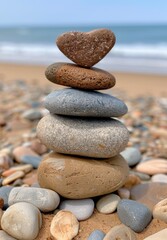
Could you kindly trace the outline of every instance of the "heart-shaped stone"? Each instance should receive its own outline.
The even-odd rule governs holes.
[[[64,54],[64,55],[77,64],[83,67],[91,67],[97,63],[111,50],[115,43],[116,38],[115,37],[114,33],[110,30],[106,29],[97,29],[99,30],[95,30],[88,32],[85,33],[81,32],[69,32],[65,33],[58,37],[57,42],[56,40],[57,45],[59,48]]]

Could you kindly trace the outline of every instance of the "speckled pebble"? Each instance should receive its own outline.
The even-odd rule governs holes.
[[[140,152],[137,148],[131,147],[127,147],[125,150],[120,153],[124,158],[127,162],[129,166],[133,166],[140,162],[141,158],[142,158],[142,156]]]
[[[83,199],[79,200],[65,200],[60,203],[59,209],[62,210],[66,210],[72,212],[76,217],[79,221],[88,219],[93,213],[94,207],[94,201],[91,199]]]
[[[118,195],[114,194],[109,194],[107,195],[102,197],[97,201],[96,206],[97,209],[100,213],[107,214],[111,213],[115,211],[120,200],[120,197]]]
[[[13,205],[8,208],[4,213],[1,220],[1,225],[3,230],[13,237],[19,240],[34,240],[37,236],[41,227],[42,223],[42,217],[40,211],[33,205],[29,203],[21,202]]]
[[[106,235],[103,240],[137,240],[136,234],[128,227],[122,224],[120,225],[114,226]]]
[[[99,230],[94,230],[89,236],[87,240],[103,240],[105,236],[105,233],[103,231]]]
[[[117,209],[118,216],[121,222],[136,232],[142,232],[144,229],[150,222],[152,218],[152,214],[149,208],[146,206],[142,204],[132,200],[131,200],[124,199],[119,202]]]
[[[128,142],[129,138],[129,134],[127,128],[119,121],[114,119],[108,118],[103,119],[91,118],[83,118],[69,117],[54,115],[49,114],[40,120],[37,127],[37,134],[40,140],[49,148],[57,152],[67,154],[85,156],[89,157],[104,158],[109,158],[115,156],[124,149]]]
[[[42,188],[38,188],[32,187],[34,188],[29,187],[25,188],[21,187],[16,187],[12,189],[9,195],[8,204],[11,205],[12,205],[19,202],[26,202],[30,203],[34,205],[42,211],[45,212],[47,212],[55,210],[59,204],[60,200],[60,199],[59,195],[55,192],[51,190]]]
[[[95,64],[97,63],[111,50],[115,43],[116,39],[114,34],[111,30],[107,29],[96,29],[89,32],[67,32],[63,34],[58,37],[56,42],[58,47],[67,57],[78,65],[85,67],[91,67]]]
[[[68,211],[61,210],[54,216],[51,222],[50,231],[51,235],[57,240],[71,240],[78,234],[79,228],[79,223],[77,219],[74,214]]]
[[[86,91],[69,88],[58,90],[57,90],[49,94],[46,98],[44,102],[44,105],[51,113],[56,114],[71,116],[95,117],[118,117],[122,116],[127,113],[128,109],[124,102],[119,99],[108,94],[102,93],[95,91]]]

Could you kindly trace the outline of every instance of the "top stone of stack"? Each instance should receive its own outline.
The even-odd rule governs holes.
[[[115,43],[116,39],[114,34],[111,30],[105,29],[97,29],[99,30],[94,30],[86,33],[80,32],[71,32],[65,33],[58,37],[56,42],[58,47],[64,54],[67,57],[75,63],[80,66],[90,68],[104,58],[109,51],[111,50]]]

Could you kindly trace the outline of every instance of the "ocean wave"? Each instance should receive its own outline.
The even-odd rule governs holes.
[[[147,71],[147,68],[151,71],[162,73],[167,73],[167,43],[162,43],[160,44],[116,44],[110,53],[97,65],[98,67],[103,65],[104,68],[108,68],[111,67],[114,71],[114,69],[119,70],[123,69],[123,70],[131,68],[140,70],[140,68],[145,69],[144,71]],[[66,58],[55,45],[45,44],[20,44],[5,42],[0,42],[0,61],[11,62],[39,64],[49,64],[60,61],[72,62]]]

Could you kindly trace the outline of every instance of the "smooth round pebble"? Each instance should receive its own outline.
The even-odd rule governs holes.
[[[34,168],[38,168],[39,165],[42,159],[42,157],[38,156],[25,155],[21,157],[21,162],[27,164],[31,164]]]
[[[14,188],[11,186],[3,186],[1,187],[0,188],[0,199],[1,197],[4,201],[4,204],[3,209],[6,209],[8,206],[8,199],[10,191]]]
[[[78,234],[79,228],[79,223],[77,219],[74,214],[68,211],[61,210],[54,216],[51,222],[50,231],[51,235],[57,240],[71,240]]]
[[[136,166],[136,171],[142,172],[150,175],[158,174],[162,174],[162,173],[166,174],[167,172],[167,161],[166,159],[162,159],[161,158],[157,159],[154,159],[143,162],[142,162]]]
[[[167,198],[165,199],[164,199],[159,202],[154,206],[153,211],[153,218],[154,218],[164,221],[166,224],[167,222]]]
[[[130,193],[129,189],[122,187],[124,188],[119,188],[117,191],[118,194],[121,199],[129,199],[130,197]]]
[[[117,211],[118,215],[119,218],[122,223],[129,227],[136,232],[142,232],[144,229],[150,222],[152,218],[152,214],[149,208],[146,206],[142,204],[132,200],[130,200],[124,199],[120,201],[117,207]]]
[[[145,238],[143,239],[146,240],[166,240],[167,236],[167,228],[164,229],[160,231]]]
[[[58,194],[55,192],[49,189],[30,187],[25,188],[21,187],[16,187],[12,189],[9,195],[8,204],[11,205],[12,205],[19,202],[25,202],[30,203],[37,207],[38,208],[43,212],[47,212],[52,211],[56,209],[60,202],[60,198]]]
[[[142,157],[141,153],[140,152],[137,148],[131,147],[127,147],[125,150],[120,153],[124,158],[127,162],[129,166],[133,166],[140,162]]]
[[[58,62],[47,67],[45,74],[47,79],[52,82],[56,84],[67,86],[78,89],[93,90],[107,89],[112,88],[115,84],[116,81],[114,76],[108,72],[97,68],[84,68],[78,66],[78,65],[62,62],[64,63]]]
[[[63,34],[58,37],[56,43],[58,47],[64,54],[67,57],[78,65],[82,66],[83,67],[91,67],[102,59],[103,59],[106,54],[111,50],[115,43],[116,39],[114,34],[111,30],[107,29],[97,29],[87,32],[67,32]]]
[[[1,226],[3,230],[13,237],[19,240],[34,240],[37,236],[41,227],[42,223],[42,217],[40,211],[33,205],[29,203],[24,202],[20,202],[13,205],[8,208],[4,213],[1,220]]]
[[[76,199],[90,198],[92,197],[99,196],[113,192],[122,187],[126,180],[129,171],[128,166],[126,162],[122,156],[118,155],[115,157],[108,159],[104,159],[99,161],[99,159],[92,159],[61,154],[53,153],[49,153],[43,160],[39,166],[37,175],[38,179],[39,185],[44,188],[51,189],[58,193],[62,196],[67,198]]]
[[[41,111],[36,108],[31,108],[33,109],[29,109],[25,111],[22,115],[22,117],[28,120],[32,121],[41,119],[42,117]]]
[[[105,236],[105,233],[100,230],[94,230],[89,236],[87,240],[103,240]]]
[[[118,195],[114,194],[111,194],[104,196],[99,199],[96,204],[96,207],[99,212],[104,214],[108,214],[113,212],[115,211],[120,200],[120,197]]]
[[[104,240],[137,240],[136,234],[128,227],[122,224],[120,225],[114,226],[106,235],[103,239]]]
[[[142,203],[149,207],[152,210],[155,205],[163,199],[167,198],[167,184],[165,183],[151,182],[149,183],[139,184],[133,187],[132,188],[130,192],[131,193],[131,197],[130,198],[137,201]]]
[[[165,174],[156,174],[152,176],[151,181],[154,182],[158,182],[167,183],[167,175]]]
[[[26,155],[30,156],[28,155],[34,156],[38,156],[33,150],[28,147],[22,146],[18,146],[20,147],[16,147],[13,151],[13,154],[15,161],[19,163],[21,162],[21,158]]]
[[[40,140],[49,148],[59,153],[91,157],[102,158],[109,158],[115,156],[124,149],[128,142],[129,138],[129,134],[127,128],[119,121],[114,119],[108,118],[103,119],[91,118],[83,118],[69,117],[54,115],[49,114],[40,120],[37,127],[37,134]]]
[[[95,91],[86,91],[69,88],[58,90],[57,90],[51,93],[45,98],[44,105],[52,114],[57,114],[70,116],[91,117],[118,117],[122,116],[127,113],[128,109],[124,102],[119,99],[108,94],[103,93]]]
[[[59,209],[62,210],[66,210],[72,212],[76,217],[79,221],[88,219],[93,213],[94,207],[94,201],[91,199],[84,199],[80,200],[65,200],[60,203]]]
[[[18,239],[14,238],[5,232],[6,231],[0,230],[0,239],[3,240],[16,240]]]

